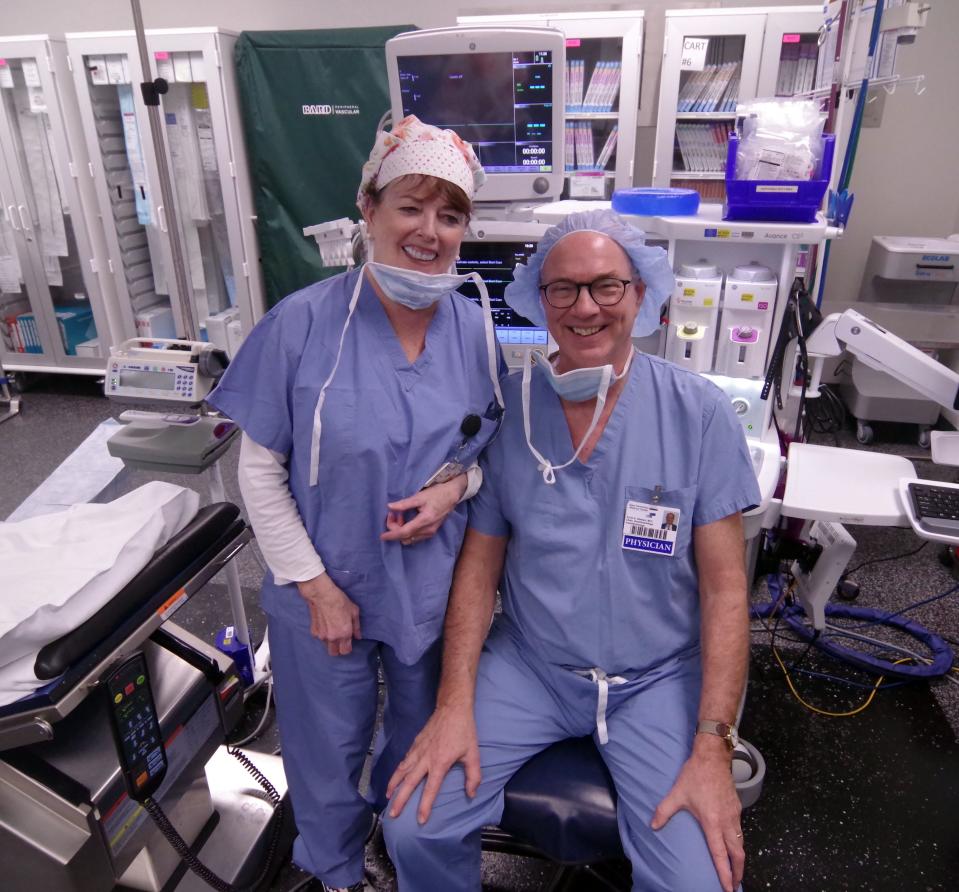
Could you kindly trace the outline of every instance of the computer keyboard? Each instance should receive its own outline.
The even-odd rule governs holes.
[[[931,531],[954,536],[959,535],[959,487],[910,482],[908,488],[915,517],[922,528]]]

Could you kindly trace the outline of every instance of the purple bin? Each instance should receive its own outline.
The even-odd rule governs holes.
[[[725,175],[726,197],[723,219],[729,221],[813,223],[827,189],[831,172],[836,137],[832,134],[823,134],[823,152],[816,178],[808,181],[768,180],[736,180],[736,161],[739,139],[736,134],[731,134],[729,140]]]

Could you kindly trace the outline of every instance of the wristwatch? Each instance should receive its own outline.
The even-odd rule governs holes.
[[[738,732],[736,726],[731,724],[709,720],[702,720],[698,724],[696,733],[706,733],[713,734],[722,738],[726,742],[729,749],[733,750],[739,742]]]

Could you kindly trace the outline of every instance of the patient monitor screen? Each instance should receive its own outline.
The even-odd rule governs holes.
[[[506,303],[503,295],[506,287],[513,279],[513,271],[517,263],[525,263],[536,250],[536,242],[502,241],[464,242],[460,246],[460,256],[456,263],[456,274],[479,273],[486,284],[490,299],[493,319],[499,341],[503,344],[547,345],[547,331],[514,312]],[[467,282],[459,290],[478,303],[479,299],[478,290],[472,282]]]
[[[426,123],[452,130],[471,143],[487,173],[548,173],[553,171],[552,142],[552,51],[531,51],[438,55],[400,56],[398,62],[403,116],[413,114]]]

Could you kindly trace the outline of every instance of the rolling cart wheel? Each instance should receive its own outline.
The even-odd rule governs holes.
[[[937,555],[940,565],[953,570],[956,566],[956,557],[955,546],[949,545],[943,545],[939,550]]]
[[[874,440],[874,430],[868,422],[861,421],[857,421],[856,434],[857,442],[865,446]]]
[[[926,449],[930,448],[931,442],[930,429],[924,426],[920,426],[917,440],[919,448]]]
[[[860,587],[854,580],[842,579],[837,586],[836,590],[836,594],[841,600],[848,601],[852,601],[859,597],[860,591]]]

